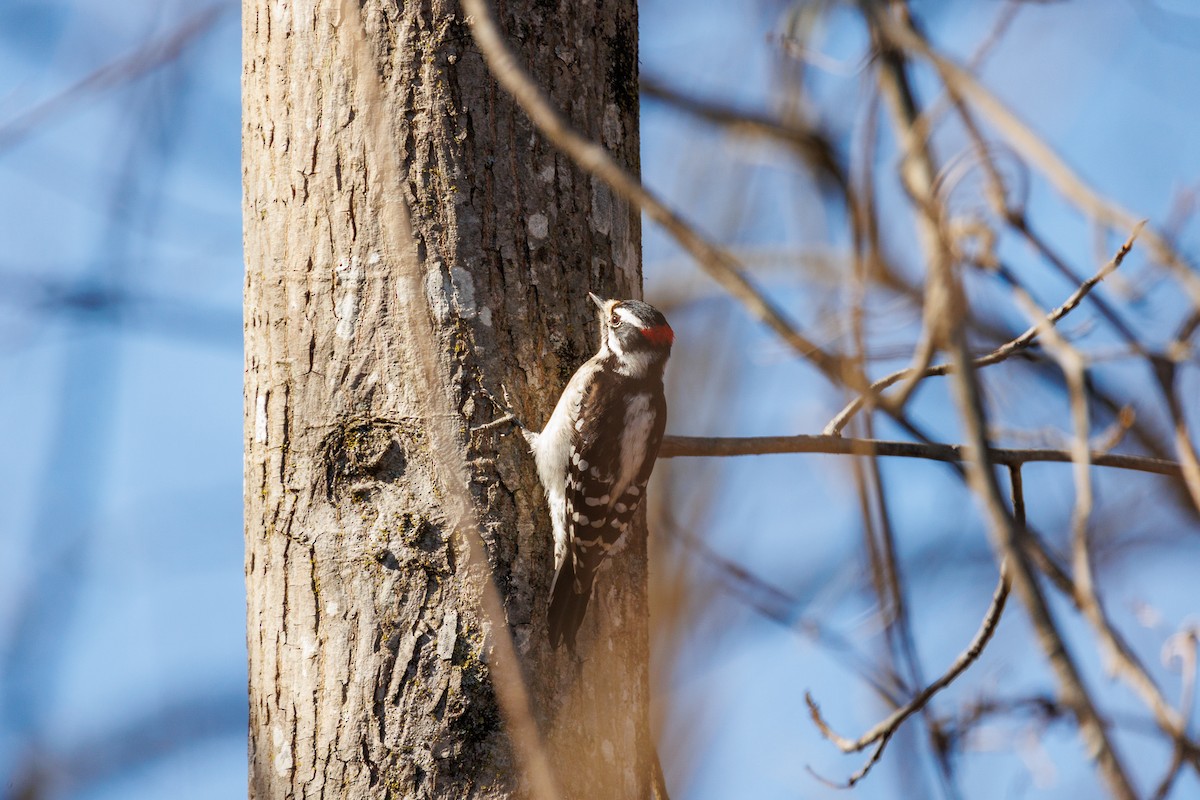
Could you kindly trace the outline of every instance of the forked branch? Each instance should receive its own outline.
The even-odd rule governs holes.
[[[822,716],[816,702],[808,691],[805,696],[813,721],[824,736],[845,753],[859,752],[871,746],[877,745],[866,764],[843,785],[848,788],[863,778],[880,758],[887,743],[905,721],[926,706],[936,694],[958,678],[982,653],[995,631],[1004,609],[1010,590],[1009,570],[1006,561],[1001,564],[1000,577],[986,613],[975,636],[964,651],[958,656],[946,672],[909,701],[856,739],[849,739],[836,733]]]

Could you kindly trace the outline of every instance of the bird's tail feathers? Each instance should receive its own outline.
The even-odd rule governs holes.
[[[551,590],[548,617],[550,643],[556,649],[565,641],[569,649],[574,651],[576,635],[583,621],[592,590],[593,571],[585,569],[577,570],[576,560],[569,555],[564,559],[556,572]]]

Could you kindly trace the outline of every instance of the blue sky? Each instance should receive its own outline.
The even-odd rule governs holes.
[[[164,67],[60,97],[100,68],[174,32],[199,9],[183,1],[9,0],[0,6],[0,259],[0,403],[11,454],[0,467],[0,651],[0,785],[11,785],[30,739],[62,756],[181,702],[205,732],[163,758],[59,785],[65,798],[239,797],[245,787],[245,661],[241,521],[241,381],[240,28],[236,4],[213,5],[219,16]],[[1162,222],[1180,191],[1200,179],[1195,76],[1200,75],[1200,14],[1184,3],[1093,0],[1024,8],[988,61],[982,78],[1094,185],[1140,215]],[[804,768],[843,778],[858,766],[817,736],[804,711],[803,690],[811,688],[844,733],[867,727],[884,711],[840,658],[755,614],[686,548],[668,538],[655,574],[683,572],[701,595],[678,652],[656,655],[664,758],[676,799],[832,797]],[[871,606],[861,592],[860,520],[847,464],[833,457],[793,457],[670,464],[675,518],[706,508],[691,533],[803,602],[803,608],[871,653],[879,651]],[[825,210],[801,171],[779,149],[737,141],[649,100],[643,106],[643,178],[705,231],[768,262],[762,281],[805,328],[837,334],[822,320],[839,287],[834,278],[791,270],[779,253],[844,247],[841,219]],[[671,431],[690,435],[817,432],[842,398],[711,286],[660,231],[647,223],[644,237],[647,298],[697,294],[671,317],[680,337],[671,372],[681,402],[672,409]],[[882,467],[893,496],[903,563],[923,577],[911,589],[925,671],[935,674],[971,636],[995,579],[983,529],[968,494],[937,465],[892,461]],[[642,71],[690,93],[768,112],[779,104],[777,38],[786,3],[647,0],[641,5]],[[1179,517],[1158,510],[1155,478],[1098,477],[1101,511],[1140,513],[1136,534],[1160,535],[1171,547],[1142,545],[1106,568],[1111,609],[1174,700],[1179,678],[1158,665],[1165,635],[1198,612],[1191,586],[1200,557],[1193,529],[1178,540]],[[967,797],[1049,797],[1091,793],[1096,781],[1069,726],[1057,725],[1038,743],[1026,727],[997,725],[960,764]],[[822,122],[850,137],[861,121],[863,37],[843,10],[826,30],[821,49],[837,67],[817,80]],[[988,653],[939,707],[947,710],[985,690],[1049,687],[1021,615],[1009,613]],[[962,59],[986,36],[1001,3],[916,2],[933,40]],[[1042,383],[989,378],[997,407],[1010,427],[1038,431],[1062,419],[1059,396]],[[1030,207],[1036,220],[1089,272],[1098,252],[1090,225],[1042,184],[1034,182]],[[1182,301],[1141,259],[1132,259],[1122,278],[1148,293],[1137,303],[1109,293],[1141,331],[1160,337]],[[1037,524],[1052,532],[1065,526],[1073,496],[1068,469],[1047,465],[1027,477]],[[910,762],[934,786],[919,737],[906,733],[855,797],[905,797],[902,767]],[[1136,710],[1130,693],[1105,678],[1090,637],[1066,608],[1058,608],[1091,683],[1109,710]],[[1117,737],[1143,788],[1157,778],[1167,751],[1148,736]],[[1059,302],[1072,288],[1014,249],[1013,257],[1045,306]],[[921,393],[916,416],[949,439],[958,438],[941,385]],[[899,209],[886,219],[889,244],[902,265],[920,268],[909,217]],[[1135,369],[1116,363],[1102,375],[1122,387],[1143,379]],[[1147,606],[1160,615],[1160,627],[1142,625],[1135,611]],[[988,311],[1018,326],[1023,320],[997,301]],[[1197,796],[1200,783],[1189,775],[1174,796]],[[907,342],[913,333],[900,314],[892,334]],[[884,186],[886,207],[900,209],[900,190]],[[743,387],[722,409],[717,386]],[[981,282],[971,295],[991,304],[995,289]],[[886,140],[879,169],[894,168],[894,151]],[[1185,250],[1198,244],[1193,225],[1181,234]],[[1194,367],[1184,375],[1191,398],[1197,387]],[[918,73],[927,102],[931,76]]]

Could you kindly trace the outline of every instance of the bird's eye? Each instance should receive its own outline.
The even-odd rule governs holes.
[[[622,323],[622,321],[618,314],[615,311],[610,318],[610,326],[614,328],[619,327]]]

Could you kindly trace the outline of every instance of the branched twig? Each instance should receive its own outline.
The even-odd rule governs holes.
[[[918,55],[931,63],[952,95],[971,102],[1011,144],[1039,169],[1060,192],[1085,213],[1108,226],[1129,229],[1138,224],[1138,217],[1103,197],[1072,170],[1049,145],[1034,133],[990,91],[965,69],[937,52],[913,27],[882,18],[879,23],[880,29],[892,43]],[[1156,230],[1146,229],[1145,238],[1156,258],[1169,267],[1184,286],[1195,305],[1200,306],[1200,278],[1166,238]]]
[[[1150,352],[1142,343],[1135,333],[1101,297],[1094,296],[1093,301],[1097,309],[1118,335],[1139,355],[1148,361],[1172,419],[1174,429],[1176,450],[1183,469],[1184,484],[1196,510],[1200,512],[1200,458],[1191,439],[1186,420],[1180,405],[1175,382],[1175,362],[1169,348],[1166,356]],[[983,163],[988,173],[991,184],[990,196],[998,214],[1052,266],[1061,274],[1078,283],[1078,277],[1065,260],[1048,242],[1033,229],[1024,208],[1010,206],[1005,197],[1003,182],[991,161],[985,158]],[[966,130],[979,148],[986,150],[986,142],[963,98],[952,91],[951,96]],[[1007,275],[1010,284],[1016,285],[1015,277]],[[1137,227],[1135,234],[1145,225],[1144,219]]]
[[[1034,324],[1019,336],[988,353],[973,360],[972,365],[978,368],[989,366],[1002,362],[1028,348],[1037,341],[1043,325],[1053,326],[1078,306],[1091,290],[1119,267],[1131,249],[1145,222],[1139,223],[1111,260],[1096,273],[1084,282],[1059,306],[1047,315],[1041,323]],[[825,434],[838,435],[864,404],[864,397],[856,397],[839,412],[824,429]],[[911,367],[892,373],[872,383],[871,388],[876,395],[914,372]],[[921,374],[922,378],[948,375],[953,372],[953,365],[947,362],[930,367]]]
[[[981,501],[997,555],[1009,563],[1015,587],[1038,634],[1039,642],[1055,673],[1062,695],[1076,716],[1080,732],[1111,792],[1120,799],[1137,797],[1098,710],[1061,635],[1023,547],[1024,526],[1016,523],[1004,503],[995,475],[987,433],[987,415],[966,342],[962,320],[967,311],[966,298],[949,262],[948,244],[941,236],[939,208],[931,192],[936,173],[927,141],[913,131],[918,115],[909,81],[904,53],[895,47],[894,28],[919,39],[903,0],[868,6],[867,18],[880,49],[879,70],[881,88],[888,94],[908,164],[902,168],[902,176],[922,213],[917,219],[929,273],[924,325],[939,336],[954,366],[953,394],[972,458],[965,462],[967,483]],[[1014,481],[1020,472],[1013,470]]]
[[[823,784],[836,789],[847,789],[852,788],[865,777],[880,759],[887,744],[895,731],[889,733],[879,741],[870,756],[861,768],[850,776],[845,782],[839,783],[826,778],[818,773],[809,766],[805,766],[808,773]],[[828,734],[825,730],[821,732]],[[818,722],[818,727],[822,724]]]
[[[979,658],[995,630],[1004,609],[1010,587],[1007,562],[1001,564],[1001,574],[988,609],[975,636],[967,647],[955,660],[946,672],[909,701],[854,741],[837,734],[822,717],[818,705],[807,691],[805,696],[812,719],[823,735],[846,753],[858,752],[874,744],[878,746],[862,769],[851,778],[847,785],[851,786],[867,774],[872,766],[878,761],[886,744],[907,718],[926,706],[935,694],[951,683]]]

